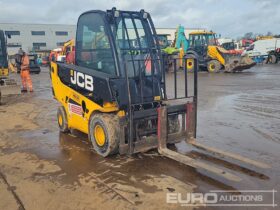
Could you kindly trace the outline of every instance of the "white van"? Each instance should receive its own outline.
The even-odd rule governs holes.
[[[249,56],[249,57],[262,56],[267,56],[269,51],[274,50],[276,49],[274,48],[280,48],[280,39],[278,38],[272,38],[274,39],[260,40],[256,41],[249,46],[243,53],[245,56],[245,54]]]

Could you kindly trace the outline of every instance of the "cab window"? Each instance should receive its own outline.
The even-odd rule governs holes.
[[[88,13],[80,17],[77,30],[77,48],[76,50],[77,54],[76,61],[77,65],[88,68],[105,73],[113,75],[117,74],[116,73],[115,64],[107,30],[106,29],[104,20],[102,14],[94,13]]]

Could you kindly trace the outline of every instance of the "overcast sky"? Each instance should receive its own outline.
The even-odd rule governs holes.
[[[48,23],[71,24],[76,24],[78,16],[83,12],[88,10],[97,9],[105,10],[114,7],[125,10],[139,10],[143,8],[151,14],[156,27],[168,27],[175,28],[179,23],[187,28],[205,28],[210,29],[225,36],[234,38],[248,32],[260,33],[265,34],[269,31],[276,34],[280,34],[280,0],[76,0],[78,1],[70,0],[0,0],[0,23]]]

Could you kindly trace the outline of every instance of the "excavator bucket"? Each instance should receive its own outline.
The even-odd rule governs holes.
[[[248,56],[246,54],[245,56],[231,55],[227,55],[228,58],[225,59],[225,70],[223,71],[231,73],[234,72],[240,72],[244,70],[248,69],[252,67],[257,64]]]

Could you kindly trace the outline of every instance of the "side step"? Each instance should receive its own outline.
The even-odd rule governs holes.
[[[162,155],[194,168],[205,170],[222,177],[229,180],[238,182],[242,180],[241,178],[235,175],[225,171],[223,169],[210,165],[198,160],[188,157],[184,155],[171,150],[167,148],[167,107],[163,106],[158,109],[158,152]],[[226,156],[240,161],[254,165],[261,168],[269,168],[268,164],[261,163],[236,154],[231,153],[210,147],[205,146],[201,144],[195,142],[195,138],[190,143],[190,144],[199,148],[222,156]]]

